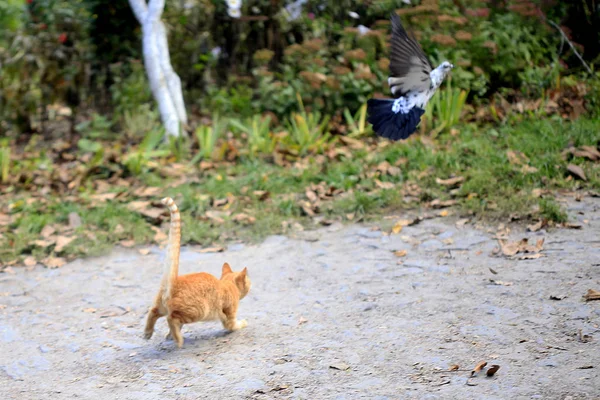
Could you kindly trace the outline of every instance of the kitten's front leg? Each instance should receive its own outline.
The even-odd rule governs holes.
[[[235,331],[243,328],[247,326],[248,324],[246,320],[236,320],[236,315],[237,309],[235,310],[227,309],[229,310],[223,310],[223,315],[221,318],[222,323],[225,329],[231,331]]]

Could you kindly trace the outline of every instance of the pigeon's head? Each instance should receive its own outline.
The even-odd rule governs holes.
[[[454,65],[447,61],[444,61],[440,66],[440,67],[446,74],[450,72],[454,67]]]
[[[436,68],[430,73],[430,77],[434,88],[436,88],[440,86],[443,81],[450,72],[454,67],[454,65],[447,61],[444,61]]]

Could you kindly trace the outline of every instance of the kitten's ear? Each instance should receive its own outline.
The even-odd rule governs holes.
[[[228,263],[224,263],[222,267],[222,276],[220,277],[224,277],[224,276],[233,272],[229,264]]]
[[[239,272],[235,279],[236,279],[236,281],[240,283],[244,283],[247,275],[247,268],[245,268],[240,272]]]

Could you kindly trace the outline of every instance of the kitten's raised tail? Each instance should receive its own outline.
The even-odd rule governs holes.
[[[167,255],[165,260],[164,273],[163,278],[161,283],[163,303],[170,299],[173,283],[176,279],[178,274],[181,239],[181,219],[179,210],[173,199],[169,197],[161,199],[162,204],[166,205],[170,212],[170,218],[171,218],[167,250]]]

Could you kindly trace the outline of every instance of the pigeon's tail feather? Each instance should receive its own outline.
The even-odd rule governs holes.
[[[414,133],[424,112],[420,107],[414,107],[404,114],[402,111],[394,112],[392,108],[395,100],[383,99],[369,99],[367,103],[368,122],[372,124],[374,130],[379,136],[387,138],[394,141],[407,138]]]

